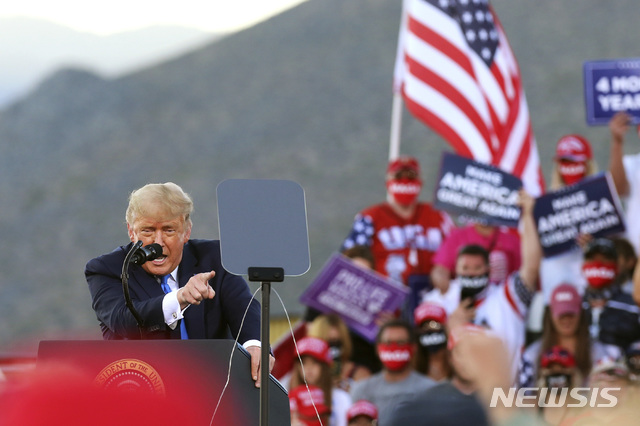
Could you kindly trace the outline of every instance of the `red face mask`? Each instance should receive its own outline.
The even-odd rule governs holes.
[[[379,343],[377,346],[379,358],[387,370],[391,371],[401,371],[410,363],[413,355],[413,347],[410,343],[400,344],[392,342],[390,343]]]
[[[405,205],[409,205],[416,201],[422,187],[422,181],[415,179],[399,178],[401,179],[391,179],[386,183],[387,190],[398,204]]]
[[[571,185],[576,183],[583,179],[586,174],[586,163],[582,162],[576,162],[564,160],[559,160],[559,173],[562,179],[567,185]]]
[[[583,263],[582,270],[584,275],[589,285],[590,286],[596,288],[602,288],[611,284],[615,278],[617,271],[617,267],[615,263],[608,263],[597,261],[586,261]]]

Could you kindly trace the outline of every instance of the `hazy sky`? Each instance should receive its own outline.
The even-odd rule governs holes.
[[[251,25],[306,0],[180,0],[176,1],[130,0],[91,1],[83,0],[19,0],[2,2],[0,9],[0,17],[23,16],[45,19],[79,30],[99,34],[107,34],[135,29],[156,24],[172,24],[192,27],[207,31],[226,31],[239,29]]]

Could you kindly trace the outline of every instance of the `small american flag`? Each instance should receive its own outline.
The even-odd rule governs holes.
[[[442,136],[459,154],[480,162],[491,164],[522,179],[526,190],[535,197],[544,192],[544,183],[537,148],[518,66],[505,34],[488,0],[405,0],[394,78],[394,91],[401,92],[407,107],[411,113]]]

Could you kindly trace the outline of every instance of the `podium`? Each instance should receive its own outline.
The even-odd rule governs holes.
[[[40,341],[35,370],[62,365],[69,365],[101,386],[131,392],[132,397],[138,392],[153,392],[166,396],[169,402],[174,397],[188,392],[188,398],[197,413],[197,425],[258,425],[260,421],[260,389],[256,388],[250,374],[250,355],[232,340],[154,340],[88,341]],[[290,425],[289,402],[287,392],[275,378],[269,375],[269,425]],[[218,405],[227,378],[232,350],[233,356],[229,383]],[[217,412],[212,420],[217,405]]]

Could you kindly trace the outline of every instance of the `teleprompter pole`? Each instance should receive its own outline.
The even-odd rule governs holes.
[[[284,268],[248,267],[248,277],[250,281],[257,281],[261,282],[261,349],[260,374],[260,426],[268,426],[269,410],[268,412],[269,401],[268,392],[270,380],[269,364],[270,348],[269,342],[270,338],[270,298],[271,282],[282,282],[284,279]]]
[[[269,323],[270,313],[270,295],[271,283],[268,281],[264,281],[261,286],[262,295],[261,304],[261,358],[260,379],[261,383],[260,392],[260,426],[268,426],[268,416],[269,400],[268,396],[269,378],[269,351],[270,327]]]

